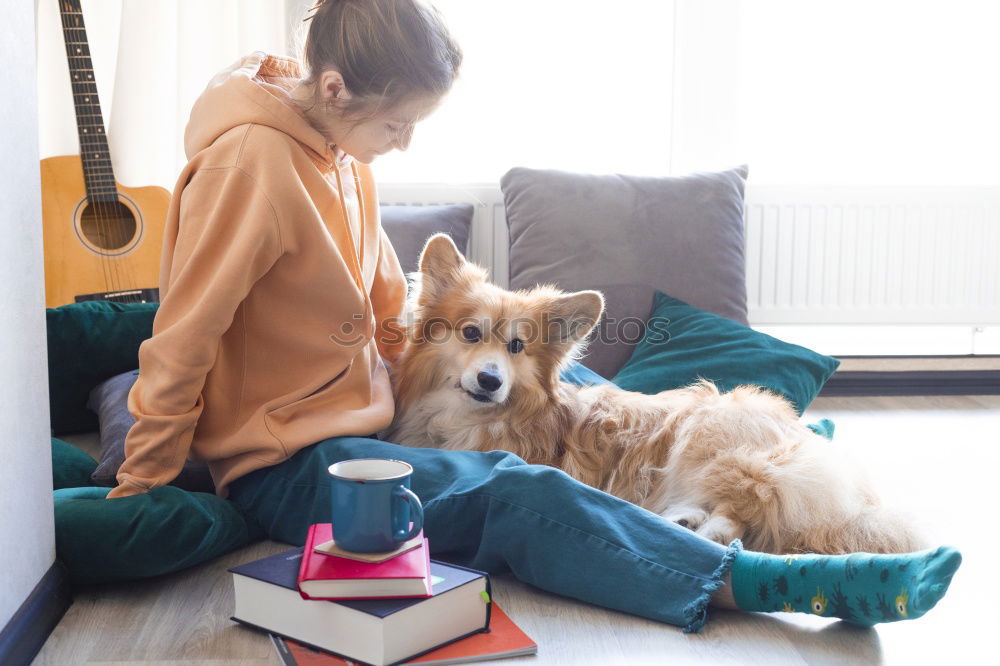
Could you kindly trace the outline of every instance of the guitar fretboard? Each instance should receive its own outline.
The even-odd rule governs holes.
[[[60,0],[60,8],[76,116],[81,157],[87,194],[90,201],[117,201],[117,191],[89,48],[82,11],[78,0]]]

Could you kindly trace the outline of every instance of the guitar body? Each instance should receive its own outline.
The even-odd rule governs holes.
[[[80,156],[60,156],[41,160],[41,179],[46,307],[57,307],[80,300],[158,301],[158,296],[150,297],[158,287],[163,228],[171,194],[162,187],[126,187],[116,184],[117,201],[88,201],[84,177],[84,166]]]

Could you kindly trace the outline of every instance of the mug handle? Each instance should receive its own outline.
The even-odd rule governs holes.
[[[394,540],[398,542],[406,541],[413,538],[419,533],[423,526],[423,508],[418,496],[409,489],[404,486],[397,486],[392,494],[410,503],[412,515],[411,516],[412,527],[408,531],[405,526],[395,531]]]

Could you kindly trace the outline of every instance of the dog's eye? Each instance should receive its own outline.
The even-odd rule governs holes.
[[[524,343],[519,339],[516,338],[511,340],[508,344],[508,348],[511,354],[516,354],[524,350]]]
[[[462,328],[462,336],[466,341],[475,342],[481,340],[481,332],[479,328],[473,325],[468,325]]]

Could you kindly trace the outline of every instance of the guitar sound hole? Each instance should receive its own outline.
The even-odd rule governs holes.
[[[81,230],[85,237],[98,248],[111,251],[125,246],[131,241],[136,232],[137,227],[135,217],[129,208],[119,201],[93,201],[88,203],[81,216]]]

